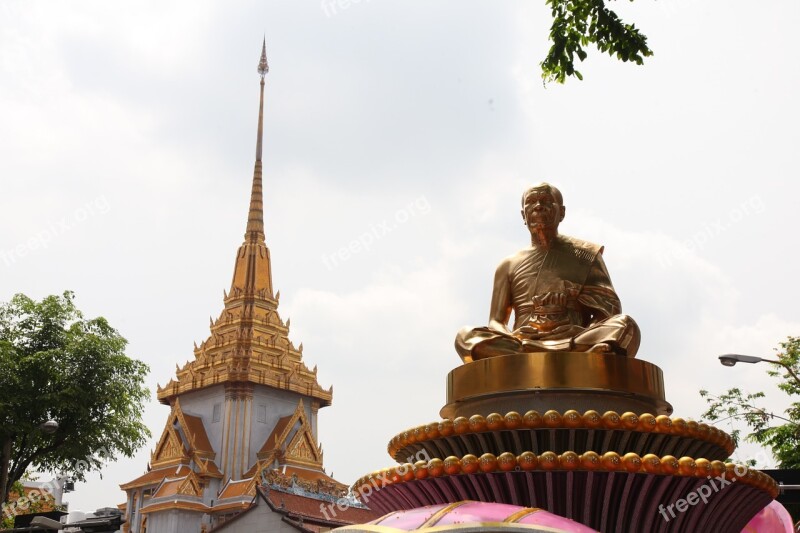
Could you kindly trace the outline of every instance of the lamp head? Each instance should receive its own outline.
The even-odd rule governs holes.
[[[725,366],[734,366],[737,362],[749,363],[754,364],[765,360],[759,357],[737,354],[724,354],[719,356],[720,362]]]
[[[56,432],[59,428],[59,424],[54,420],[49,420],[43,423],[38,427],[43,433],[48,434],[52,434]]]

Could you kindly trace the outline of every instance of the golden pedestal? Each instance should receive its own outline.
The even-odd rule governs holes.
[[[736,448],[731,437],[711,425],[667,416],[673,409],[665,399],[662,370],[648,362],[616,355],[579,352],[553,352],[549,353],[523,353],[494,357],[465,364],[448,373],[447,403],[440,412],[443,419],[404,430],[391,439],[386,450],[401,465],[372,472],[355,482],[353,489],[370,508],[382,513],[470,501],[492,502],[541,509],[581,523],[598,531],[660,531],[665,532],[738,531],[779,493],[775,480],[746,466],[723,462]],[[715,491],[711,499],[665,520],[660,509],[701,490],[712,492],[712,479],[731,488]]]
[[[646,361],[614,355],[582,352],[549,352],[545,353],[522,353],[483,359],[459,366],[449,373],[447,379],[447,402],[440,412],[442,418],[469,417],[476,414],[504,413],[510,411],[524,412],[528,410],[543,412],[551,409],[563,412],[572,409],[582,412],[587,410],[646,413],[670,415],[673,409],[665,398],[662,370]]]

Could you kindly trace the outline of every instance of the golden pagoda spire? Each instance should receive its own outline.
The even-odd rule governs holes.
[[[273,299],[273,295],[270,254],[265,242],[263,207],[262,164],[264,97],[265,77],[269,69],[267,61],[265,39],[262,45],[262,51],[258,67],[258,72],[260,76],[260,98],[256,150],[256,159],[254,168],[248,217],[244,241],[237,254],[236,264],[229,296],[234,297],[256,297]]]
[[[262,169],[263,116],[265,76],[269,70],[266,54],[265,38],[264,38],[260,60],[258,66],[258,72],[261,78],[260,85],[260,100],[258,122],[255,165],[247,227],[245,237],[246,242],[265,242],[263,215]]]
[[[313,398],[321,408],[332,402],[332,388],[325,390],[318,385],[316,372],[308,369],[302,361],[302,349],[297,349],[289,338],[289,320],[283,321],[278,312],[278,294],[273,293],[270,250],[265,243],[262,189],[262,145],[265,77],[268,71],[265,41],[258,66],[260,78],[260,99],[255,162],[246,234],[237,252],[231,287],[224,297],[224,308],[218,319],[211,319],[211,336],[194,350],[195,360],[184,366],[176,368],[176,378],[163,387],[158,387],[158,399],[163,403],[171,403],[181,394],[224,383],[231,397],[246,396],[254,384],[290,391]]]

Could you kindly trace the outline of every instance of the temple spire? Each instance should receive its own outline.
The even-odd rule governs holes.
[[[256,155],[248,217],[244,241],[238,250],[232,283],[226,302],[237,305],[234,301],[241,297],[265,302],[273,297],[270,253],[265,241],[262,182],[262,149],[265,77],[268,71],[265,40],[264,42],[258,67],[260,78],[260,98],[257,136]],[[270,300],[269,305],[278,305]]]
[[[258,72],[260,76],[260,100],[258,122],[256,150],[256,158],[254,171],[248,220],[245,237],[245,242],[264,242],[265,239],[263,217],[262,167],[263,112],[264,106],[264,95],[265,77],[269,70],[266,54],[265,38],[262,44],[262,51],[258,67]]]

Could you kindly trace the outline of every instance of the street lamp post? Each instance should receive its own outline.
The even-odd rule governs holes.
[[[739,362],[752,364],[760,362],[765,362],[781,366],[789,373],[799,387],[800,385],[800,379],[790,366],[780,360],[766,359],[758,357],[739,354],[724,354],[719,356],[720,363],[725,366],[731,367],[734,366]]]

